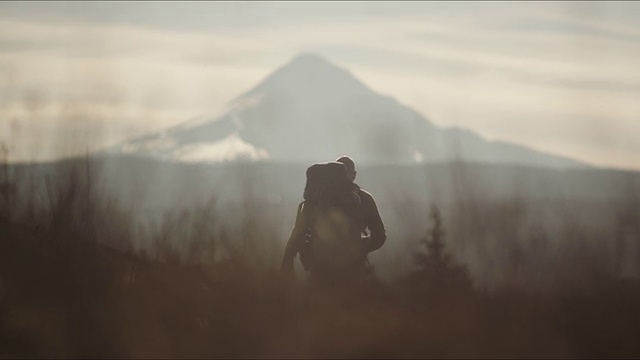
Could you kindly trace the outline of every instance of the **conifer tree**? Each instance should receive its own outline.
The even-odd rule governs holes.
[[[438,206],[432,206],[430,214],[431,226],[428,230],[426,236],[419,242],[426,248],[426,252],[420,252],[414,255],[414,260],[418,268],[411,276],[411,284],[417,291],[430,293],[454,290],[462,290],[469,289],[471,284],[470,278],[466,266],[462,265],[456,263],[451,255],[446,251],[445,236],[445,230],[442,224],[442,219]]]

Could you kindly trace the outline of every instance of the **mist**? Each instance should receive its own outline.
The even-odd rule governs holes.
[[[150,357],[297,358],[362,357],[636,357],[640,352],[637,342],[640,289],[640,180],[637,131],[637,6],[629,4],[430,4],[277,4],[273,3],[123,4],[0,4],[0,110],[0,357]],[[283,276],[282,260],[304,192],[308,166],[350,155],[357,165],[356,183],[373,195],[386,231],[386,242],[367,256],[366,274],[353,289],[318,290],[296,255],[293,279]]]

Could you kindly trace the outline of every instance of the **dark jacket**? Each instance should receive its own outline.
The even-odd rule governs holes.
[[[362,249],[367,253],[374,251],[380,248],[386,240],[386,232],[375,201],[372,195],[354,183],[354,190],[360,197],[363,219],[363,225],[362,232],[368,235],[362,237]],[[303,201],[298,207],[295,224],[287,243],[281,266],[285,270],[293,270],[293,262],[296,255],[301,249],[307,229],[307,225],[305,219],[305,210]]]
[[[367,237],[363,239],[364,243],[364,249],[368,252],[374,251],[380,248],[386,240],[386,231],[378,210],[377,205],[372,195],[354,183],[355,189],[360,197],[362,206],[364,221],[364,231],[368,232]]]

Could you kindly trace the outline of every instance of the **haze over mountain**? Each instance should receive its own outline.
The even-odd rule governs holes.
[[[161,132],[151,134],[123,143],[114,149],[117,153],[143,155],[166,160],[192,162],[214,162],[240,160],[306,163],[329,160],[343,154],[348,154],[364,164],[414,163],[458,160],[538,166],[569,167],[586,165],[572,159],[538,152],[528,148],[507,142],[489,141],[474,133],[463,129],[438,127],[421,115],[390,97],[377,94],[347,71],[314,54],[306,53],[296,57],[270,75],[254,88],[232,101],[226,111],[219,116],[197,118]],[[464,107],[464,98],[459,103]]]

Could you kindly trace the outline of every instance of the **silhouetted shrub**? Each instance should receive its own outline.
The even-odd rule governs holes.
[[[456,263],[450,253],[446,250],[445,235],[445,230],[442,225],[441,215],[437,206],[433,206],[430,213],[430,217],[432,225],[425,237],[419,241],[426,249],[426,251],[415,253],[415,262],[418,267],[407,279],[407,284],[414,293],[422,296],[427,295],[434,295],[449,294],[453,292],[467,291],[471,288],[472,284],[470,276],[466,266]]]

